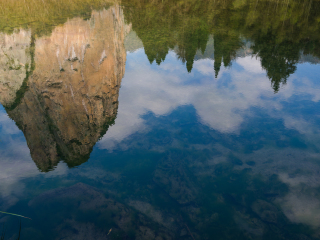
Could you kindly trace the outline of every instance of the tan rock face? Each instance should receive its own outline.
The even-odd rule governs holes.
[[[41,170],[47,171],[53,168],[61,158],[70,166],[75,166],[87,161],[94,145],[105,132],[117,115],[119,88],[125,69],[126,54],[124,46],[124,38],[130,27],[125,24],[123,14],[117,6],[98,12],[93,12],[90,21],[77,18],[70,20],[62,26],[56,27],[50,36],[36,39],[34,50],[34,64],[35,68],[28,80],[28,88],[17,106],[13,109],[7,109],[9,115],[18,125],[24,133],[33,159]]]
[[[26,72],[30,66],[31,62],[30,53],[31,35],[31,31],[27,31],[22,29],[10,35],[2,33],[0,33],[0,98],[0,103],[7,106],[12,104],[16,97],[16,92],[20,89],[22,84],[26,77]]]

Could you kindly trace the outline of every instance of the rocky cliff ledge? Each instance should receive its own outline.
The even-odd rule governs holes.
[[[24,93],[19,94],[21,98],[16,106],[8,106],[5,101],[1,102],[7,109],[8,114],[17,124],[24,133],[33,159],[41,171],[48,171],[54,168],[60,159],[65,160],[69,167],[76,166],[88,160],[93,147],[116,117],[118,105],[118,99],[120,84],[125,71],[126,53],[124,46],[124,39],[130,27],[125,24],[122,11],[117,5],[106,10],[94,12],[89,20],[77,18],[70,20],[63,25],[55,28],[50,36],[42,37],[34,41],[34,52],[31,52],[34,69],[27,80],[27,87]]]

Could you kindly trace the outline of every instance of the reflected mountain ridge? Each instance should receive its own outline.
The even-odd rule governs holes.
[[[122,11],[119,7],[112,7],[107,10],[93,12],[89,20],[75,18],[66,22],[63,26],[59,26],[54,29],[50,36],[46,36],[35,39],[30,31],[21,30],[4,43],[2,47],[3,53],[19,67],[14,69],[9,65],[10,70],[4,72],[3,76],[8,80],[3,82],[1,92],[7,93],[0,99],[9,116],[24,133],[33,159],[41,171],[53,170],[61,158],[72,168],[88,160],[93,146],[106,132],[109,126],[113,123],[117,113],[119,88],[124,72],[126,56],[124,46],[124,38],[130,27],[125,24]],[[23,59],[11,45],[18,48],[22,45],[30,49],[26,54],[24,63],[20,63]],[[26,40],[19,45],[16,41],[21,35],[25,36]],[[16,97],[11,97],[16,90]],[[22,77],[12,78],[17,75]]]

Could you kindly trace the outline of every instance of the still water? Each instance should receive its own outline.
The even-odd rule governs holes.
[[[179,239],[184,240],[207,239],[320,239],[320,2],[308,0],[298,1],[205,0],[201,1],[124,1],[120,4],[97,0],[47,1],[5,1],[1,2],[0,28],[0,210],[25,216],[33,220],[0,214],[0,222],[3,226],[4,239],[17,239],[21,219],[21,239],[95,239]]]

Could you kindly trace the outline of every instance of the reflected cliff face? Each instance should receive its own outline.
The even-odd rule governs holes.
[[[119,89],[125,69],[126,54],[124,47],[124,38],[129,28],[124,22],[122,10],[117,7],[113,7],[107,10],[94,11],[88,20],[77,18],[68,21],[61,26],[56,27],[50,35],[38,38],[32,36],[31,31],[21,30],[11,35],[2,34],[2,74],[3,78],[1,84],[1,102],[5,107],[10,118],[14,120],[25,135],[32,157],[40,170],[47,171],[54,168],[61,159],[65,161],[69,167],[76,166],[88,160],[93,147],[100,137],[105,134],[110,124],[112,124],[117,115]]]

